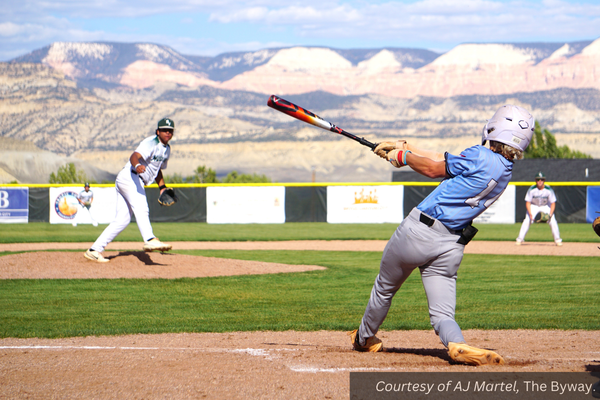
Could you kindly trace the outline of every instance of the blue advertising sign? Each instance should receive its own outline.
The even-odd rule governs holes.
[[[593,223],[594,219],[600,216],[600,186],[588,186],[587,189],[586,214],[586,223]]]
[[[29,213],[28,204],[28,197],[29,188],[6,188],[0,187],[0,223],[28,223],[28,217]]]

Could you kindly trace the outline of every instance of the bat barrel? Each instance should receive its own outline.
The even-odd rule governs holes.
[[[373,150],[377,145],[363,138],[360,138],[346,131],[323,119],[310,111],[305,109],[275,95],[271,95],[267,103],[268,106],[286,114],[292,117],[313,125],[342,135],[358,142],[363,145],[368,147]]]

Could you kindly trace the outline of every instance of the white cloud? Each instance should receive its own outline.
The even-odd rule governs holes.
[[[0,18],[0,36],[3,42],[0,59],[7,60],[19,50],[26,48],[30,51],[47,45],[55,41],[106,41],[151,42],[169,45],[179,51],[191,54],[215,54],[230,51],[256,50],[270,45],[264,39],[269,31],[282,43],[293,45],[334,43],[339,47],[355,47],[354,43],[360,42],[362,46],[381,47],[380,43],[396,43],[396,47],[422,47],[425,42],[432,48],[450,48],[460,43],[471,42],[562,42],[578,40],[592,40],[600,37],[600,4],[591,0],[526,0],[522,1],[482,0],[391,0],[375,4],[365,0],[291,0],[283,2],[279,0],[219,0],[173,0],[167,3],[162,0],[87,0],[29,0],[5,2]],[[173,14],[180,15],[177,20],[180,24],[192,27],[208,17],[211,23],[225,25],[229,33],[226,41],[203,31],[196,36],[189,33],[177,38],[168,30],[160,30],[152,34],[137,34],[134,26],[127,32],[106,26],[99,30],[85,30],[81,21],[97,19],[133,18]]]

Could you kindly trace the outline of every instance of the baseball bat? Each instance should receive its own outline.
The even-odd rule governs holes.
[[[348,132],[325,120],[310,111],[299,106],[275,95],[271,95],[267,103],[268,106],[285,114],[310,124],[329,131],[340,134],[358,142],[363,145],[368,147],[372,150],[378,145],[360,137],[358,137]]]

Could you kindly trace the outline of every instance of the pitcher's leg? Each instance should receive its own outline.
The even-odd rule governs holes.
[[[153,231],[149,217],[149,209],[145,190],[141,180],[136,174],[130,174],[130,176],[123,176],[122,179],[117,178],[117,182],[119,185],[119,189],[129,205],[132,212],[135,216],[137,225],[143,239],[145,243],[154,237]]]
[[[125,229],[130,222],[131,218],[131,210],[129,206],[122,195],[117,190],[117,197],[116,214],[114,219],[104,230],[91,247],[94,250],[100,252],[104,251],[105,247],[119,234]]]

